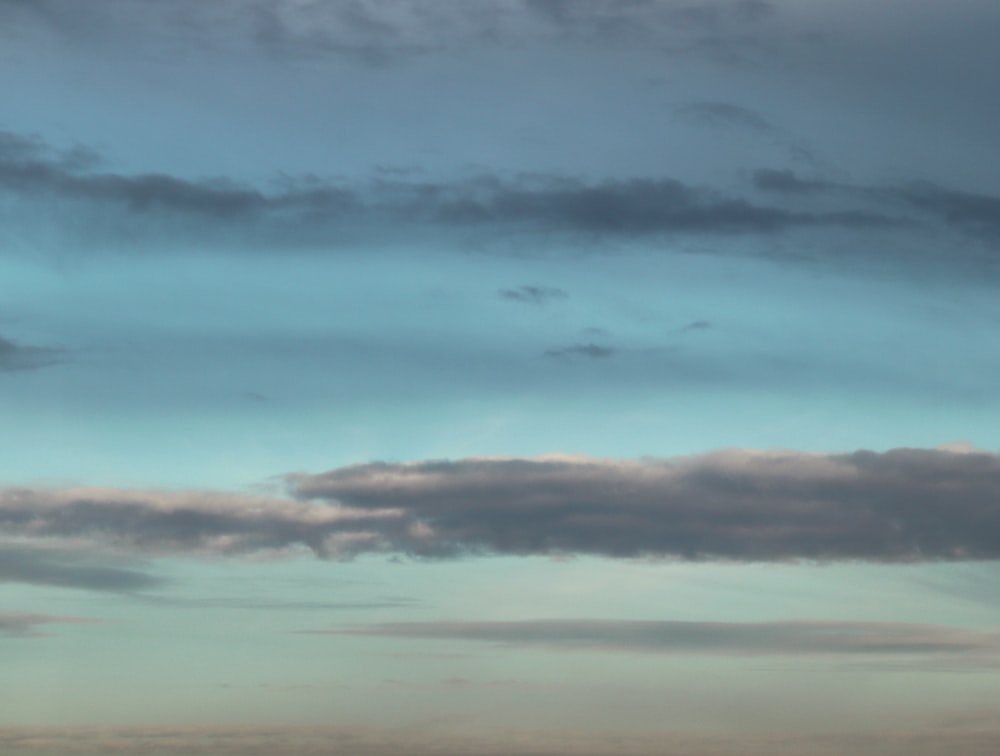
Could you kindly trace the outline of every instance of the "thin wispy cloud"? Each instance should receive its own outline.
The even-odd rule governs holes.
[[[42,614],[18,613],[0,613],[0,638],[36,638],[43,637],[50,634],[41,628],[50,625],[85,624],[99,623],[101,620],[68,616],[54,616]]]
[[[530,646],[564,650],[676,654],[718,654],[744,656],[819,656],[836,655],[993,657],[1000,652],[1000,634],[943,626],[900,623],[805,621],[737,623],[682,621],[537,620],[533,621],[458,622],[412,622],[390,623],[326,630],[303,631],[312,634],[350,635],[490,643],[498,645]]]

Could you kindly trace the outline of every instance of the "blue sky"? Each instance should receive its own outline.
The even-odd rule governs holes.
[[[553,754],[988,754],[1000,735],[997,709],[1000,407],[995,387],[1000,190],[997,135],[998,9],[990,2],[723,0],[342,0],[0,1],[0,380],[0,750],[13,754]]]

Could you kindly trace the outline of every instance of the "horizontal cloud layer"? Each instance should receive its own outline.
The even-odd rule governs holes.
[[[252,238],[262,230],[245,226],[259,223],[286,242],[307,240],[328,243],[343,240],[345,231],[373,228],[387,222],[408,227],[430,225],[439,229],[502,225],[525,230],[593,234],[714,233],[769,233],[790,228],[817,227],[863,228],[899,225],[901,219],[862,209],[807,212],[760,205],[666,177],[589,182],[566,176],[538,176],[507,179],[490,174],[447,182],[412,182],[385,179],[352,183],[325,181],[314,176],[280,181],[269,192],[224,178],[191,179],[159,173],[126,174],[103,171],[101,157],[85,147],[59,151],[36,137],[0,132],[0,193],[31,199],[35,212],[46,202],[89,203],[96,219],[89,231],[108,233],[106,212],[111,209],[121,213],[115,227],[124,238],[144,230],[159,235],[171,232],[176,237],[224,232]],[[63,220],[81,212],[76,205],[64,205],[60,211]]]
[[[638,652],[755,655],[820,655],[835,654],[864,655],[947,655],[994,654],[1000,651],[1000,635],[924,624],[819,621],[743,623],[652,621],[545,620],[497,622],[420,622],[379,624],[308,633],[416,638],[456,641],[470,641],[569,649],[601,649]]]
[[[26,547],[100,548],[110,553],[206,556],[312,552],[321,557],[348,557],[366,552],[403,553],[436,559],[476,554],[537,555],[568,554],[701,560],[860,560],[894,562],[929,560],[991,560],[1000,558],[1000,454],[936,449],[897,449],[882,453],[818,454],[798,452],[732,450],[672,459],[609,460],[574,456],[360,464],[316,475],[294,474],[285,477],[293,499],[196,492],[165,492],[110,489],[0,490],[0,529],[19,544],[0,553],[0,579],[112,590],[135,590],[154,585],[155,579],[133,570],[59,558],[59,551],[33,551]]]
[[[628,730],[598,733],[582,729],[559,728],[545,729],[534,728],[478,729],[475,736],[459,734],[450,718],[443,724],[422,724],[420,728],[253,726],[226,725],[180,726],[159,725],[130,726],[0,727],[0,746],[5,754],[104,756],[111,753],[198,756],[326,756],[348,752],[354,756],[615,756],[660,756],[665,753],[681,753],[695,756],[808,756],[835,753],[863,753],[875,756],[938,756],[944,752],[972,756],[993,756],[1000,733],[991,712],[973,711],[945,717],[921,717],[918,724],[896,729],[888,724],[877,730],[822,733],[796,731],[720,734],[686,729],[682,732]]]
[[[603,47],[640,46],[672,53],[688,52],[719,57],[751,46],[744,37],[751,31],[772,32],[765,25],[775,8],[763,0],[725,0],[697,3],[675,0],[623,4],[606,0],[482,0],[471,6],[460,0],[440,0],[430,5],[413,0],[395,0],[391,3],[363,0],[340,3],[307,4],[278,0],[262,3],[251,0],[222,0],[209,6],[192,0],[178,0],[141,6],[113,1],[82,6],[69,0],[24,0],[0,5],[0,17],[12,30],[41,29],[78,43],[133,45],[138,36],[160,50],[218,48],[258,50],[276,58],[341,56],[366,65],[386,65],[412,56],[485,45],[502,47],[557,42]]]

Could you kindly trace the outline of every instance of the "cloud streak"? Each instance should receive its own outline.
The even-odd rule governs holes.
[[[568,650],[604,650],[642,653],[721,654],[746,656],[903,655],[993,655],[1000,651],[1000,635],[934,625],[899,623],[800,621],[741,623],[674,621],[540,620],[497,622],[422,622],[378,624],[307,633],[478,642]]]
[[[0,544],[0,583],[12,582],[43,586],[126,593],[161,587],[165,581],[160,578],[135,569],[126,568],[104,563],[77,549],[27,547],[22,545]]]
[[[0,613],[0,637],[15,638],[32,638],[43,637],[47,634],[39,630],[37,626],[55,624],[87,624],[100,622],[100,620],[76,617],[54,616],[38,614]]]

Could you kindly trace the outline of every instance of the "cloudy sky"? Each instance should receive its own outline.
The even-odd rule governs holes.
[[[768,755],[986,756],[1000,738],[1000,298],[1000,5],[980,0],[0,0],[0,516],[0,750],[13,756],[134,754],[436,756]]]

